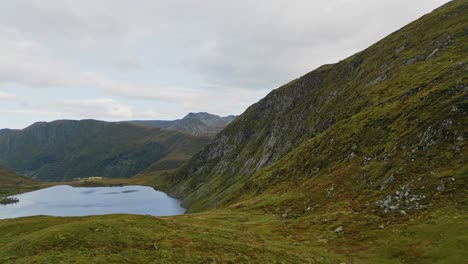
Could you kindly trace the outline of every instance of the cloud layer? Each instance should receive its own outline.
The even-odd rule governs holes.
[[[222,114],[237,114],[275,88],[323,64],[335,62],[363,49],[404,25],[448,1],[438,0],[391,1],[381,0],[312,0],[201,1],[113,0],[16,0],[3,2],[0,14],[0,127],[23,127],[35,121],[63,118],[94,118],[107,120],[177,118],[189,111],[206,111]]]

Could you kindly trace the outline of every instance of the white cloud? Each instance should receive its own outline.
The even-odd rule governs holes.
[[[7,103],[11,104],[15,104],[19,106],[23,106],[27,105],[27,101],[25,98],[18,95],[14,93],[2,91],[0,91],[0,100],[2,103],[2,105],[5,105]]]
[[[112,59],[107,63],[112,67],[117,69],[130,70],[134,70],[141,69],[143,66],[139,61],[138,59],[129,57],[122,57],[120,58],[116,58]]]
[[[16,95],[13,95],[15,94],[0,91],[0,100],[9,100],[16,99]]]
[[[28,116],[37,117],[41,117],[47,116],[55,118],[64,118],[65,115],[66,117],[66,113],[60,112],[50,111],[46,111],[35,109],[33,110],[0,110],[0,113],[5,114],[23,115]]]
[[[0,12],[0,25],[15,30],[27,38],[27,49],[35,49],[20,55],[5,48],[3,53],[12,55],[10,60],[4,58],[5,64],[12,61],[23,62],[21,67],[10,64],[10,69],[17,77],[30,75],[29,85],[52,85],[58,83],[80,85],[94,81],[94,76],[64,63],[54,56],[45,56],[35,45],[39,43],[46,48],[58,45],[61,52],[90,56],[111,55],[115,64],[126,67],[138,65],[135,58],[122,59],[119,48],[135,49],[145,42],[144,48],[154,46],[154,50],[143,50],[147,55],[159,58],[169,55],[171,62],[154,61],[155,64],[175,64],[179,72],[192,71],[204,78],[206,82],[228,87],[240,85],[248,89],[269,88],[323,64],[333,62],[364,48],[407,23],[447,1],[441,0],[417,0],[409,2],[405,0],[335,0],[321,1],[299,0],[288,1],[256,0],[225,1],[209,0],[202,2],[196,1],[158,1],[102,0],[97,2],[89,0],[74,1],[52,0],[18,0],[5,3]],[[6,72],[7,67],[2,67],[0,72]],[[163,46],[169,50],[157,49]]]
[[[133,112],[131,107],[123,104],[119,103],[112,99],[90,99],[88,100],[64,100],[63,105],[59,105],[60,108],[64,109],[74,116],[79,117],[84,117],[97,114],[102,118],[107,119],[114,120],[133,118]]]
[[[96,78],[95,74],[80,71],[79,68],[62,58],[53,55],[45,48],[25,38],[18,32],[13,29],[6,28],[0,26],[0,54],[2,58],[0,61],[0,84],[9,85],[13,84],[20,85],[30,88],[73,87],[81,87],[93,83]]]
[[[76,99],[52,100],[45,102],[35,102],[32,97],[18,99],[19,97],[10,93],[0,92],[0,100],[4,100],[10,102],[9,107],[0,107],[0,113],[12,115],[12,114],[26,116],[30,116],[42,118],[38,120],[61,119],[84,119],[92,117],[97,117],[98,119],[111,120],[121,120],[132,119],[135,113],[133,107],[109,98],[85,99],[80,100]]]

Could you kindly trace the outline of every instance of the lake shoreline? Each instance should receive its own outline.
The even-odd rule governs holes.
[[[105,215],[110,214],[128,214],[161,216],[167,216],[180,215],[185,213],[186,209],[182,207],[180,201],[171,197],[165,193],[154,189],[153,187],[137,185],[94,187],[76,186],[61,184],[17,195],[14,199],[20,199],[14,204],[4,204],[0,213],[0,219],[9,219],[23,217],[42,215],[46,215],[56,217]]]

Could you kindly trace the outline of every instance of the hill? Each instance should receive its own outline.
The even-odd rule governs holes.
[[[35,189],[38,184],[38,182],[28,177],[23,176],[13,172],[5,168],[0,167],[0,197],[2,197],[10,195],[29,191]]]
[[[170,130],[143,126],[139,126],[127,123],[115,123],[92,120],[59,120],[50,123],[42,122],[34,124],[22,130],[0,130],[0,164],[13,170],[41,180],[52,181],[64,181],[79,177],[100,176],[115,178],[120,177],[128,177],[140,172],[152,166],[152,170],[169,169],[174,169],[209,142],[207,137],[189,135]]]
[[[185,133],[193,134],[198,135],[214,135],[220,131],[230,123],[237,117],[232,115],[230,116],[222,117],[204,112],[198,113],[191,113],[187,114],[184,118],[172,121],[154,120],[140,120],[128,121],[129,123],[170,129]]]
[[[266,97],[252,106],[227,127],[208,145],[175,174],[170,176],[160,187],[181,198],[194,211],[232,204],[250,198],[267,203],[274,209],[277,199],[286,199],[302,208],[304,203],[316,204],[332,203],[334,195],[348,198],[342,202],[355,203],[357,198],[368,203],[384,203],[382,211],[395,202],[385,200],[388,195],[394,198],[395,192],[414,193],[415,197],[425,197],[425,205],[434,204],[433,199],[445,199],[449,195],[461,200],[467,173],[465,144],[467,128],[467,60],[468,40],[467,36],[468,18],[466,1],[455,1],[392,34],[365,50],[336,64],[323,66],[273,91]],[[398,210],[413,211],[415,204],[399,205]],[[328,199],[326,190],[332,190]],[[356,203],[352,208],[364,205]]]

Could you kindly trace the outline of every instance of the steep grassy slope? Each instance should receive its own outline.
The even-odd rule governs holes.
[[[0,164],[38,179],[50,181],[70,180],[76,177],[96,176],[117,177],[127,177],[142,171],[157,162],[164,160],[165,168],[175,168],[204,146],[208,141],[208,137],[191,136],[173,131],[124,123],[113,123],[91,120],[74,121],[70,120],[61,120],[48,123],[37,123],[22,130],[0,130]],[[152,169],[156,170],[160,167],[156,166]]]
[[[28,177],[23,176],[15,173],[5,168],[0,167],[0,197],[3,197],[22,192],[26,192],[38,188],[38,182]]]
[[[417,192],[430,197],[444,196],[444,191],[437,191],[436,187],[453,190],[460,196],[466,179],[466,137],[467,87],[468,14],[466,1],[454,1],[396,32],[362,52],[336,64],[324,66],[279,88],[251,107],[224,130],[183,168],[159,186],[180,198],[194,211],[229,204],[239,199],[241,193],[259,194],[269,190],[277,189],[283,192],[299,192],[306,196],[310,193],[324,193],[327,189],[340,187],[355,195],[383,197],[402,188],[426,188]]]

